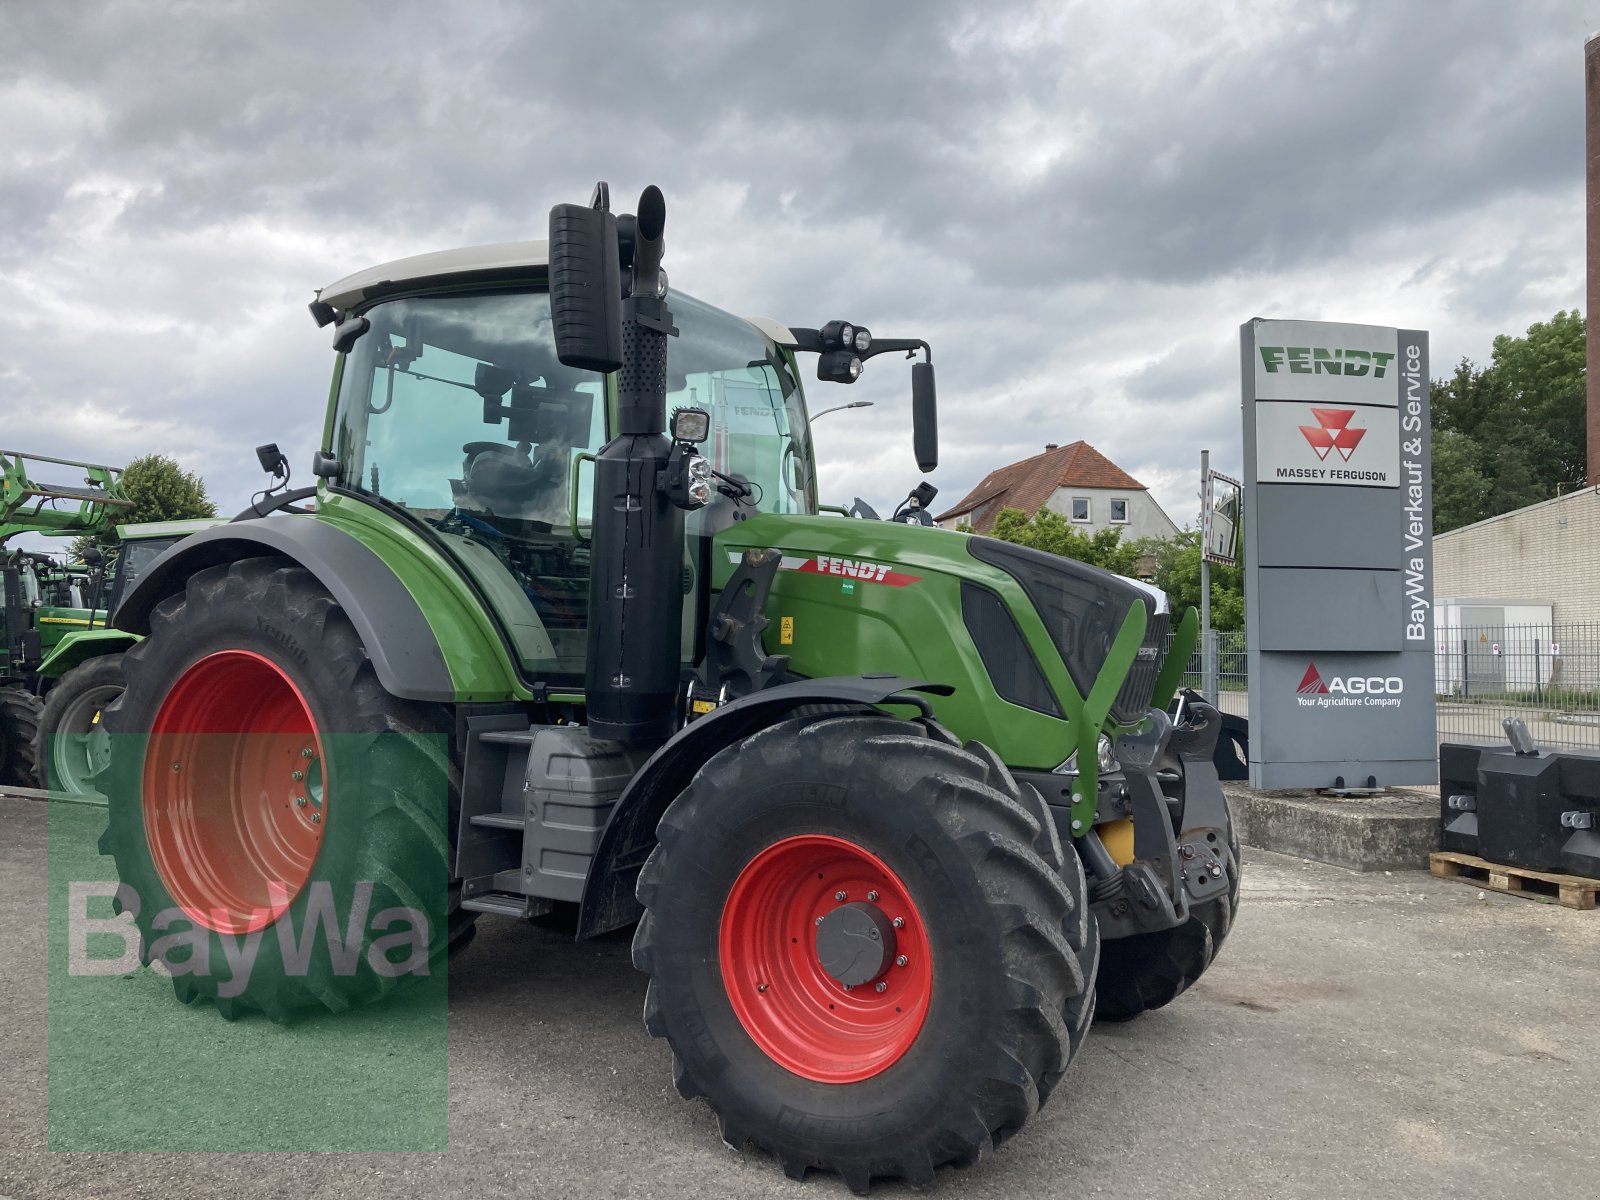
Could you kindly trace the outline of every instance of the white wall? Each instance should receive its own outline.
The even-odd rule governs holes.
[[[1061,487],[1047,502],[1046,506],[1072,521],[1072,498],[1084,497],[1090,500],[1090,522],[1071,522],[1075,527],[1086,534],[1112,528],[1121,530],[1124,542],[1145,538],[1171,538],[1178,530],[1146,490],[1102,489]],[[1128,523],[1111,522],[1111,502],[1114,498],[1128,502]]]

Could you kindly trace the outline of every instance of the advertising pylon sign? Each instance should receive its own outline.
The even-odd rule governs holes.
[[[1241,327],[1245,473],[1244,520],[1251,785],[1260,788],[1353,788],[1437,782],[1433,648],[1428,333],[1365,325],[1255,319]]]

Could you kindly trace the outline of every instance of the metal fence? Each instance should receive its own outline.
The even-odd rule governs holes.
[[[1438,626],[1435,643],[1435,687],[1438,709],[1438,741],[1503,742],[1502,720],[1510,716],[1521,717],[1539,744],[1552,747],[1600,749],[1600,623],[1549,623],[1529,625]],[[1183,684],[1216,696],[1222,710],[1247,716],[1248,674],[1244,632],[1212,631],[1216,681],[1207,685],[1201,647],[1197,647],[1183,677]]]

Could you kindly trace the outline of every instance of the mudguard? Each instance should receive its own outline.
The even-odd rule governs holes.
[[[619,929],[637,921],[643,910],[634,896],[638,874],[656,841],[656,828],[662,815],[703,764],[721,750],[807,706],[832,703],[871,708],[889,703],[915,706],[928,716],[932,708],[917,693],[940,696],[953,693],[949,685],[885,675],[827,677],[777,686],[734,701],[688,724],[653,754],[619,797],[603,832],[586,881],[576,937],[581,940]]]
[[[67,634],[40,663],[36,673],[42,678],[51,679],[58,678],[69,670],[91,659],[105,655],[121,653],[139,641],[136,635],[114,628],[96,628],[89,630],[78,630]]]
[[[147,567],[118,609],[111,623],[118,629],[138,635],[148,635],[150,613],[159,602],[182,591],[191,575],[206,568],[248,558],[277,555],[289,558],[311,572],[343,608],[367,650],[381,684],[393,695],[406,699],[452,702],[457,694],[438,641],[414,596],[377,554],[345,531],[311,517],[282,516],[230,523],[199,532],[178,542]]]

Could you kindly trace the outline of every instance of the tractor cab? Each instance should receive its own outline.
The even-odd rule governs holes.
[[[558,359],[551,321],[544,243],[532,242],[387,264],[323,289],[323,299],[347,314],[339,329],[359,328],[338,372],[331,486],[405,514],[468,575],[510,636],[522,675],[555,686],[582,686],[587,653],[595,454],[615,435],[615,377],[563,365]],[[771,336],[772,322],[753,323],[686,296],[676,294],[667,399],[669,414],[690,407],[710,414],[703,455],[723,478],[705,506],[686,515],[682,570],[686,602],[681,632],[683,661],[696,659],[714,534],[758,513],[813,514],[818,504],[804,399],[792,355]],[[487,255],[499,255],[498,280],[482,265]]]

